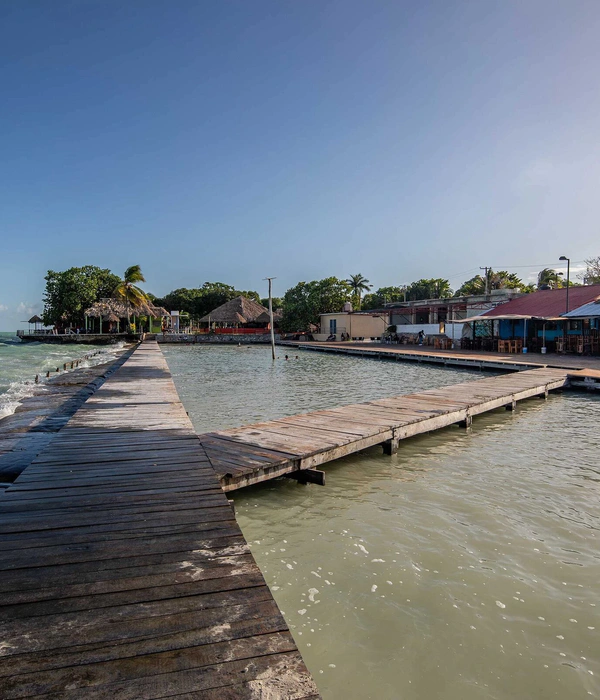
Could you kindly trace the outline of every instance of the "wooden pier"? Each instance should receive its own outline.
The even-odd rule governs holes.
[[[593,369],[586,368],[568,373],[569,382],[569,386],[576,388],[591,390],[600,390],[600,369]]]
[[[417,346],[395,345],[377,343],[343,342],[333,342],[283,341],[278,344],[304,350],[357,356],[376,359],[431,364],[446,367],[452,367],[494,371],[521,371],[531,369],[550,367],[573,370],[587,368],[600,370],[600,358],[566,355],[527,353],[515,354],[484,351],[458,350],[440,350],[427,346]]]
[[[443,388],[308,413],[239,428],[200,435],[200,440],[219,477],[224,490],[229,491],[287,474],[301,480],[324,482],[323,474],[314,468],[325,463],[379,444],[390,453],[397,451],[400,440],[456,424],[469,427],[474,416],[503,407],[514,409],[518,401],[536,396],[546,397],[548,392],[568,385],[567,370],[540,368],[457,384]]]
[[[0,697],[4,699],[34,697],[70,699],[137,700],[171,697],[228,700],[240,698],[318,698],[318,691],[303,662],[285,622],[247,546],[219,482],[179,400],[167,366],[156,343],[143,344],[75,414],[44,451],[0,498]]]

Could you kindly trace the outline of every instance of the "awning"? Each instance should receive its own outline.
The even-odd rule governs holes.
[[[594,301],[574,309],[562,315],[564,318],[571,319],[575,319],[596,318],[600,317],[600,302]]]

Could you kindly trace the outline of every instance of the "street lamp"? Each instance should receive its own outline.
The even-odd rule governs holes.
[[[569,313],[569,290],[570,268],[570,258],[563,255],[559,257],[559,261],[567,261],[567,270],[566,291],[566,312]]]

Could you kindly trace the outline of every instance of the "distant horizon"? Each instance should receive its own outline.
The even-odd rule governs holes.
[[[276,276],[274,294],[280,296],[297,282],[361,273],[377,287],[406,284],[423,277],[447,278],[454,288],[486,265],[516,273],[527,283],[545,266],[565,271],[558,257],[570,256],[574,279],[583,260],[600,255],[597,231],[600,207],[596,184],[600,178],[600,97],[595,89],[600,58],[600,4],[581,0],[549,6],[542,0],[509,0],[498,5],[461,0],[400,3],[389,0],[335,0],[282,3],[271,0],[165,4],[162,0],[125,4],[112,0],[32,0],[2,6],[0,28],[4,107],[0,135],[4,174],[0,195],[2,258],[0,265],[0,328],[13,331],[40,309],[46,271],[93,263],[121,275],[128,264],[140,264],[149,282],[144,288],[160,297],[176,287],[197,287],[203,280],[220,281],[266,296],[265,276]]]

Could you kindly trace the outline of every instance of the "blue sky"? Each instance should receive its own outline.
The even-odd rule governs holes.
[[[211,280],[266,292],[265,275],[276,275],[276,295],[299,281],[360,272],[378,286],[406,283],[423,276],[449,277],[455,288],[483,265],[508,268],[526,277],[566,254],[575,262],[600,254],[599,137],[600,2],[595,1],[503,1],[298,0],[292,1],[24,0],[0,4],[0,73],[3,107],[0,111],[0,330],[14,330],[30,311],[39,311],[46,270],[94,263],[117,272],[140,263],[148,281],[145,288],[157,294]]]

